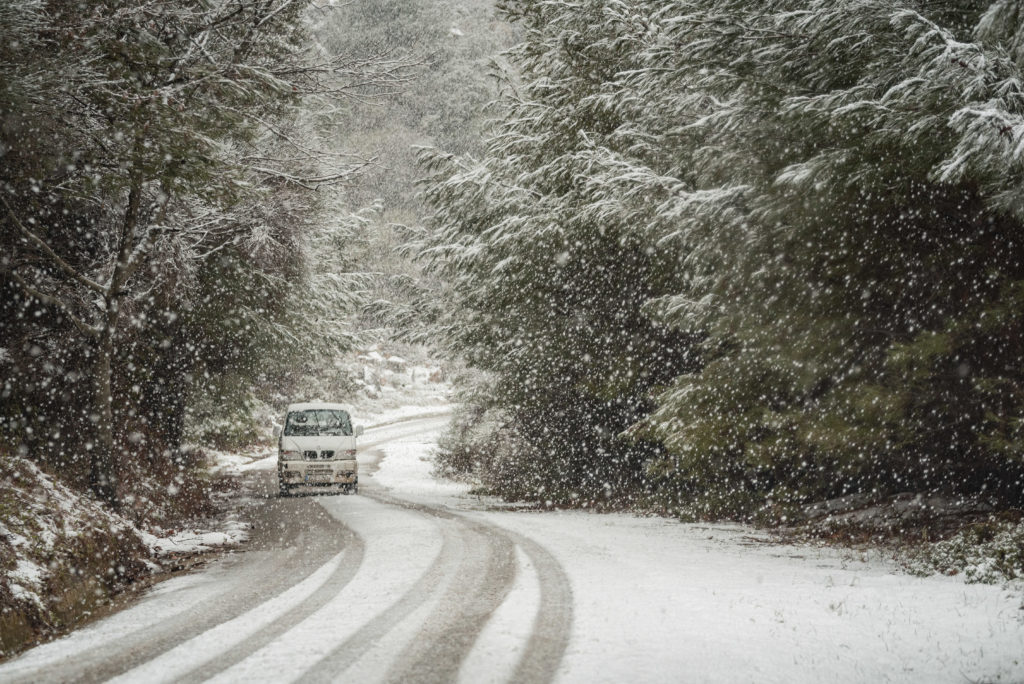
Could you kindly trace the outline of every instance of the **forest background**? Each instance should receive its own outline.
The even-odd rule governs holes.
[[[10,37],[3,61],[3,247],[0,415],[4,451],[30,460],[140,521],[190,499],[164,494],[171,479],[199,483],[202,465],[185,445],[238,446],[258,438],[267,405],[277,411],[293,397],[344,396],[355,388],[335,359],[357,345],[400,336],[394,326],[432,281],[399,246],[418,228],[415,145],[436,145],[462,152],[481,147],[482,108],[496,93],[486,70],[500,25],[487,3],[454,11],[442,3],[367,2],[343,8],[320,3],[183,3],[125,1],[88,6],[75,2],[35,2],[0,8],[0,27]],[[451,32],[460,21],[476,38]]]

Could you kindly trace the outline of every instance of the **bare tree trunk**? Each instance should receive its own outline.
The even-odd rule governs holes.
[[[108,326],[101,335],[95,346],[96,356],[94,365],[95,389],[93,410],[96,416],[96,440],[90,455],[89,487],[95,496],[117,510],[120,504],[117,494],[117,477],[113,433],[112,382],[113,330]]]
[[[104,299],[103,327],[98,336],[95,376],[96,385],[94,409],[97,417],[96,430],[97,439],[90,460],[89,485],[95,496],[117,510],[120,505],[117,492],[118,474],[113,432],[112,385],[114,343],[120,316],[120,299],[130,274],[130,253],[133,246],[138,220],[143,180],[141,173],[136,172],[133,177],[121,230],[118,253]],[[142,137],[136,139],[136,161],[141,157]]]

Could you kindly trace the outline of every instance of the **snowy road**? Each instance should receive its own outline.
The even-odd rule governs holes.
[[[469,494],[464,486],[432,480],[429,450],[445,418],[411,420],[368,432],[361,445],[361,495],[276,498],[272,458],[249,471],[264,493],[254,502],[255,528],[247,551],[226,556],[207,570],[160,584],[134,606],[0,667],[0,681],[247,682],[253,681],[466,682],[923,682],[1024,681],[1024,618],[1020,595],[992,586],[965,585],[957,578],[916,578],[898,574],[885,561],[858,561],[831,550],[766,544],[747,528],[697,526],[624,515],[512,511]]]

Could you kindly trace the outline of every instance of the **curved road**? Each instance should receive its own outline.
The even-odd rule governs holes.
[[[572,616],[572,599],[566,574],[551,555],[535,542],[465,512],[407,500],[375,483],[373,475],[389,443],[437,433],[448,417],[419,418],[369,432],[361,444],[360,495],[276,497],[276,470],[253,470],[244,474],[256,495],[248,502],[253,528],[247,550],[227,555],[204,571],[161,583],[134,606],[55,642],[41,646],[0,667],[0,680],[7,682],[90,682],[311,681],[447,682],[470,681],[549,682],[555,677],[567,645]],[[525,600],[532,622],[517,630],[513,620],[494,618],[504,607],[521,616]]]
[[[752,529],[735,525],[684,524],[662,518],[566,511],[515,510],[430,477],[429,450],[446,417],[414,419],[369,431],[362,443],[360,495],[276,498],[274,459],[257,462],[243,476],[252,494],[246,501],[255,526],[245,550],[221,556],[206,569],[158,584],[133,606],[0,666],[0,682],[460,682],[618,683],[727,682],[958,684],[965,681],[1024,682],[1024,624],[1019,593],[1004,587],[964,583],[959,577],[910,577],[888,561],[820,546],[779,544]]]

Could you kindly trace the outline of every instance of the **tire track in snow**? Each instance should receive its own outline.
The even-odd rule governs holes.
[[[178,585],[158,585],[134,608],[73,633],[64,638],[39,647],[0,667],[0,680],[7,682],[95,682],[108,680],[149,661],[185,642],[237,617],[304,580],[343,550],[348,537],[344,526],[332,518],[311,498],[300,498],[285,507],[272,500],[260,507],[267,513],[261,523],[254,528],[249,551],[224,557],[207,573],[181,577]]]
[[[248,657],[213,677],[211,682],[278,682],[293,681],[303,677],[302,669],[314,667],[334,651],[338,645],[365,631],[368,624],[394,607],[395,603],[415,590],[436,565],[439,557],[461,558],[460,539],[454,538],[456,548],[441,553],[447,544],[442,529],[417,513],[389,507],[363,496],[321,498],[324,507],[332,514],[339,517],[367,542],[363,562],[355,575],[339,594],[323,604],[312,614]],[[379,680],[384,670],[380,670],[370,681]]]
[[[553,680],[568,644],[572,618],[572,596],[568,578],[555,558],[540,545],[514,532],[451,511],[411,502],[374,491],[370,495],[386,503],[421,511],[465,525],[484,538],[491,547],[492,558],[487,573],[469,586],[461,579],[445,598],[463,602],[463,608],[456,614],[441,612],[432,626],[440,632],[439,642],[412,649],[401,657],[406,663],[397,665],[388,676],[388,681],[454,681],[462,664],[487,621],[507,596],[516,573],[515,546],[519,546],[529,557],[537,573],[540,586],[540,600],[530,636],[509,682],[549,682]],[[454,631],[455,639],[445,635],[445,629]],[[447,658],[436,655],[445,653],[446,645]]]
[[[369,473],[361,470],[360,474],[371,474],[377,469],[380,454],[377,447],[403,438],[421,434],[432,428],[437,428],[445,425],[451,420],[450,413],[439,413],[398,420],[369,428],[365,432],[365,437],[360,439],[358,446],[361,456],[376,452],[378,457],[366,462],[360,457],[360,468],[370,468]],[[385,436],[369,439],[373,433],[379,431],[385,431]]]
[[[365,542],[352,531],[346,529],[344,552],[317,571],[321,571],[333,565],[328,576],[314,585],[311,590],[301,585],[312,579],[317,573],[232,620],[228,620],[164,653],[140,667],[124,674],[124,681],[200,683],[243,660],[305,619],[338,594],[356,573],[361,565],[365,551]]]
[[[510,574],[508,584],[498,591],[493,584],[486,590],[490,595],[483,613],[477,612],[470,639],[465,635],[456,661],[448,662],[441,678],[427,677],[421,680],[421,675],[434,669],[429,666],[432,656],[428,650],[426,664],[420,659],[421,669],[416,669],[414,663],[407,667],[398,664],[392,670],[388,681],[402,681],[398,675],[418,681],[454,681],[474,642],[483,631],[489,618],[501,604],[511,589],[511,582],[517,572],[514,548],[518,546],[530,559],[540,587],[540,596],[530,635],[513,673],[508,681],[516,683],[552,682],[568,646],[573,618],[573,598],[568,576],[554,556],[539,544],[511,530],[446,509],[406,500],[385,492],[374,482],[364,493],[382,502],[468,525],[494,539],[502,539],[502,572]],[[362,465],[371,476],[377,471],[384,452],[376,450],[371,461]],[[375,446],[426,431],[426,425],[417,429],[376,441]],[[403,659],[415,657],[413,653],[405,653]]]
[[[383,494],[373,482],[361,489],[365,496],[385,505],[394,506],[417,513],[429,520],[441,531],[444,541],[438,557],[428,571],[395,603],[309,668],[299,679],[304,682],[334,682],[351,667],[359,664],[373,647],[390,646],[397,640],[401,649],[398,654],[389,656],[390,664],[373,672],[373,679],[391,682],[453,682],[460,667],[486,622],[511,589],[516,573],[513,542],[496,528],[432,507],[418,505]],[[391,638],[391,634],[429,602],[433,605],[412,639]]]
[[[374,482],[363,488],[364,495],[384,504],[418,512],[437,521],[448,539],[455,534],[463,539],[457,546],[448,541],[432,569],[399,601],[311,667],[300,679],[304,682],[335,682],[372,647],[430,600],[438,601],[416,633],[384,675],[383,680],[390,682],[448,682],[456,680],[460,669],[489,620],[509,594],[517,573],[515,547],[521,547],[534,566],[540,587],[540,598],[529,638],[510,678],[511,682],[547,682],[553,680],[567,646],[572,619],[572,597],[567,577],[553,556],[533,541],[500,527],[440,508],[408,501],[383,493]],[[462,558],[452,559],[451,548],[461,552]]]
[[[376,645],[398,626],[434,597],[447,580],[457,574],[461,558],[465,553],[465,540],[445,525],[442,529],[442,546],[437,558],[421,578],[390,607],[372,619],[323,658],[315,663],[300,677],[300,681],[314,683],[331,682],[366,655],[369,650]]]
[[[321,608],[323,604],[337,595],[354,577],[362,563],[365,547],[363,540],[354,534],[354,541],[352,552],[346,552],[340,567],[320,589],[305,599],[297,606],[254,635],[246,639],[243,644],[218,657],[215,661],[210,662],[177,681],[188,683],[205,681],[224,670],[243,660],[299,623]]]
[[[220,654],[212,655],[201,665],[180,676],[163,676],[162,681],[191,682],[205,681],[241,662],[297,625],[321,608],[339,593],[351,581],[362,565],[366,548],[365,541],[351,529],[340,523],[344,530],[343,535],[346,551],[339,566],[326,582],[291,609],[257,632],[242,639],[233,639],[229,647],[221,649]],[[447,415],[427,414],[416,416],[398,423],[408,423],[408,427],[397,434],[390,434],[385,438],[359,445],[362,450],[411,434],[415,434],[423,430],[422,423],[436,423],[439,419],[447,421]],[[227,623],[221,623],[204,634],[196,635],[195,640],[213,637],[218,628],[227,628]],[[272,483],[266,487],[268,492],[276,491]],[[255,607],[252,611],[259,611],[261,607]],[[244,619],[244,614],[234,619]],[[440,557],[435,565],[440,565]],[[187,643],[178,647],[187,647]]]
[[[516,566],[513,541],[496,528],[433,507],[417,505],[376,492],[369,494],[382,502],[422,512],[440,519],[444,525],[454,525],[467,540],[465,553],[452,582],[443,594],[439,605],[420,629],[420,635],[400,655],[385,677],[388,682],[405,682],[409,681],[440,682],[454,681],[461,665],[490,617],[510,591],[516,575]]]
[[[568,645],[573,616],[573,605],[571,587],[567,576],[556,559],[539,544],[521,535],[508,531],[506,533],[529,557],[538,575],[540,590],[539,608],[534,620],[532,632],[510,682],[517,683],[549,682],[553,680]]]

